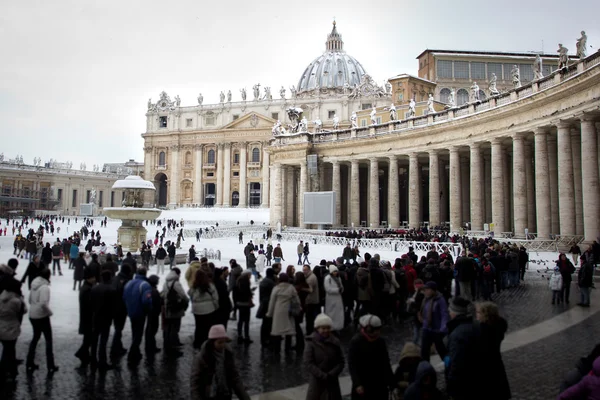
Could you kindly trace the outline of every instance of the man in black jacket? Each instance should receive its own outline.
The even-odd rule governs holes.
[[[126,284],[132,277],[132,270],[130,265],[123,263],[120,271],[113,280],[113,286],[115,290],[114,321],[114,330],[115,330],[111,347],[111,355],[114,357],[121,356],[127,353],[127,351],[124,347],[121,340],[124,327],[127,317],[127,310],[123,298],[123,292]]]
[[[118,265],[113,261],[112,257],[109,253],[106,257],[106,261],[105,262],[102,266],[102,270],[101,274],[104,270],[107,270],[111,272],[111,276],[113,277],[117,274],[118,270]]]
[[[31,284],[34,279],[38,277],[41,271],[45,268],[44,264],[40,262],[40,256],[35,255],[32,260],[29,264],[24,274],[21,278],[21,283],[25,282],[26,278],[28,278],[28,287],[31,291]]]
[[[92,367],[95,367],[96,361],[98,369],[103,370],[113,369],[113,366],[107,363],[107,358],[106,349],[112,323],[116,300],[116,290],[112,283],[113,276],[111,270],[104,270],[101,274],[101,284],[94,286],[91,290],[91,300],[94,313],[93,322],[92,361]],[[98,341],[100,342],[98,349]]]
[[[266,348],[269,346],[271,337],[271,331],[273,319],[266,316],[269,306],[271,294],[276,284],[273,269],[268,267],[265,272],[266,276],[259,284],[259,307],[257,313],[257,318],[262,318],[262,322],[261,326],[260,335],[261,347]]]
[[[155,256],[157,267],[157,273],[160,275],[164,273],[164,268],[165,260],[167,256],[167,252],[162,245],[161,243],[156,251]]]
[[[131,252],[127,252],[126,257],[123,259],[122,264],[128,264],[130,267],[132,271],[138,270],[137,269],[137,262],[135,258],[133,257]]]
[[[167,248],[167,252],[170,260],[170,269],[174,268],[176,265],[176,247],[174,243],[172,241]]]
[[[96,283],[96,276],[88,270],[84,270],[84,282],[79,291],[79,334],[83,335],[83,342],[80,348],[74,355],[81,360],[81,367],[84,368],[91,362],[90,351],[93,340],[93,326],[94,312],[91,297],[91,293],[92,289]]]

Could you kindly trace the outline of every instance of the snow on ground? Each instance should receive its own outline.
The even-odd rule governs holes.
[[[172,219],[179,221],[182,219],[189,221],[200,221],[212,224],[219,221],[219,224],[232,225],[238,222],[242,225],[249,225],[252,219],[257,225],[268,224],[270,216],[268,208],[212,208],[181,208],[173,210],[164,210],[161,215],[160,219]]]

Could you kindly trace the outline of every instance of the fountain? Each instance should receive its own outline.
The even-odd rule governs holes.
[[[156,191],[155,187],[151,182],[144,180],[139,176],[132,175],[120,180],[117,180],[112,187],[113,190],[124,190],[124,199],[122,203],[122,207],[114,207],[104,208],[104,212],[109,218],[120,219],[122,223],[118,230],[118,242],[120,242],[124,250],[134,251],[138,251],[142,243],[146,241],[147,230],[142,226],[143,220],[155,220],[160,216],[161,210],[154,208],[144,207],[144,195],[149,191]]]

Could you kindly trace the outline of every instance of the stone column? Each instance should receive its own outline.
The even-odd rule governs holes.
[[[558,153],[558,185],[559,207],[560,235],[575,235],[575,205],[574,194],[573,171],[573,166],[570,131],[570,124],[561,121],[557,123],[558,132],[557,135],[557,147],[561,149]]]
[[[224,145],[223,178],[223,207],[230,207],[231,203],[231,143],[225,143]]]
[[[522,133],[518,133],[513,136],[513,207],[514,229],[515,234],[518,238],[524,236],[527,225],[527,185],[525,165],[525,151],[524,136]]]
[[[169,167],[171,174],[169,185],[170,192],[169,207],[171,208],[175,208],[179,202],[179,155],[180,145],[171,145],[171,162]]]
[[[582,182],[586,182],[582,187],[583,212],[584,230],[584,239],[588,242],[595,240],[600,233],[600,208],[598,204],[598,200],[600,196],[598,164],[599,159],[598,152],[598,138],[594,126],[594,121],[589,117],[585,116],[581,118],[581,157],[584,162],[582,162]]]
[[[535,194],[534,175],[534,171],[532,159],[532,148],[531,144],[526,142],[525,145],[525,168],[526,174],[527,196],[527,227],[529,232],[533,233],[537,232],[536,223],[536,203]]]
[[[491,223],[493,219],[492,216],[492,210],[491,183],[491,159],[489,155],[483,155],[484,171],[484,190],[485,208],[484,223]]]
[[[550,177],[548,173],[548,147],[547,140],[549,135],[547,128],[538,128],[534,131],[535,149],[534,155],[535,157],[535,181],[536,203],[536,216],[537,234],[539,239],[548,239],[551,233],[552,225],[550,191]]]
[[[341,225],[341,190],[340,169],[340,165],[339,160],[332,160],[332,190],[335,194],[335,225]]]
[[[247,142],[240,142],[240,146],[239,185],[239,207],[247,207]]]
[[[485,209],[483,196],[484,190],[484,181],[481,151],[480,143],[472,143],[470,146],[470,210],[471,230],[483,230],[484,213]]]
[[[577,128],[571,128],[571,142],[573,166],[574,188],[575,210],[575,231],[576,235],[584,235],[583,212],[582,189],[582,174],[581,167],[582,169],[581,150],[581,141],[580,130]]]
[[[431,150],[429,153],[429,219],[430,227],[441,226],[440,209],[440,188],[439,165],[439,150]]]
[[[461,184],[460,163],[460,159],[458,147],[454,146],[450,146],[450,183],[449,187],[450,201],[450,229],[452,232],[456,232],[462,227],[462,201]]]
[[[306,224],[304,222],[304,194],[308,189],[308,171],[306,163],[306,160],[302,160],[304,161],[300,164],[300,185],[298,193],[299,222],[299,228],[306,228]]]
[[[496,138],[491,141],[491,148],[492,152],[491,157],[491,182],[492,204],[492,221],[494,224],[494,232],[498,234],[505,231],[504,219],[505,215],[504,185],[503,168],[503,151],[501,139]]]
[[[557,144],[556,140],[550,133],[547,138],[548,154],[548,168],[549,182],[550,204],[551,226],[551,234],[560,234],[559,221],[558,179],[557,160]]]
[[[468,157],[460,157],[461,189],[461,209],[462,221],[463,223],[471,220],[470,213],[470,186],[469,182],[470,176],[470,163]]]
[[[272,227],[276,227],[277,223],[282,221],[282,209],[281,188],[282,190],[281,181],[282,183],[281,164],[276,162],[273,166],[273,187],[270,193],[271,197],[270,204],[270,224]]]
[[[204,204],[203,197],[202,167],[203,157],[203,145],[198,144],[194,146],[195,156],[195,174],[193,196],[193,204]]]
[[[270,178],[270,153],[266,149],[266,145],[263,145],[262,173],[261,196],[261,207],[265,208],[269,208]]]
[[[369,200],[369,210],[368,223],[371,228],[379,227],[380,223],[379,196],[379,173],[378,162],[377,158],[370,158],[370,163],[369,194],[368,192]]]
[[[154,176],[150,176],[152,175],[152,171],[155,166],[153,160],[153,150],[152,146],[145,146],[144,149],[145,152],[144,157],[144,179],[151,182],[154,182]]]
[[[285,183],[283,186],[283,197],[285,200],[285,225],[289,226],[293,226],[295,220],[294,211],[294,204],[295,188],[296,184],[295,179],[295,167],[290,165],[284,167],[283,171],[285,176]]]
[[[508,151],[504,148],[502,159],[503,166],[504,202],[504,227],[505,231],[513,231],[512,216],[511,218],[512,210],[512,184],[511,186],[512,179],[511,174],[510,161]]]
[[[399,228],[399,208],[400,204],[399,195],[399,183],[398,160],[396,155],[389,156],[388,191],[388,225],[394,228]]]
[[[350,207],[351,223],[353,227],[358,228],[360,225],[360,198],[359,175],[359,161],[355,159],[351,160],[350,183]]]
[[[224,161],[224,157],[223,144],[217,144],[217,155],[216,178],[216,207],[221,207],[223,204],[223,176],[224,166],[223,168]]]
[[[408,223],[410,228],[418,229],[421,221],[420,220],[421,213],[420,206],[420,186],[421,188],[420,169],[417,153],[409,153],[409,179],[408,202]]]

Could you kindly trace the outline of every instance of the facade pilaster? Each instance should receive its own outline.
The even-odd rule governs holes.
[[[276,227],[277,223],[282,223],[282,199],[281,193],[282,189],[281,182],[282,182],[281,165],[280,163],[274,163],[272,167],[273,169],[273,185],[272,190],[270,193],[271,197],[270,202],[270,220],[271,226]]]
[[[351,223],[353,227],[358,228],[360,225],[360,198],[359,175],[359,161],[355,159],[351,160],[350,183],[350,207]]]
[[[223,177],[224,165],[223,167],[224,161],[224,147],[222,143],[217,145],[217,155],[216,178],[216,202],[215,206],[220,208],[223,204]]]
[[[495,225],[493,231],[497,234],[504,232],[505,228],[504,220],[505,216],[504,184],[503,167],[503,150],[501,141],[498,137],[491,141],[491,171],[492,213],[492,223]]]
[[[537,232],[536,215],[536,203],[534,179],[533,156],[531,143],[525,142],[525,170],[526,174],[527,196],[527,227],[529,232],[533,233]]]
[[[263,144],[262,172],[261,197],[261,207],[265,208],[269,207],[270,191],[270,153],[266,149],[266,145]]]
[[[388,190],[388,224],[393,228],[399,228],[399,182],[398,159],[396,155],[391,155],[389,158]]]
[[[179,202],[179,155],[180,145],[171,145],[171,165],[169,166],[171,174],[169,185],[170,193],[170,202],[169,204],[170,208],[175,208]]]
[[[203,191],[202,173],[203,153],[203,145],[198,144],[194,146],[195,156],[195,177],[193,187],[193,204],[204,204]]]
[[[579,127],[571,129],[571,143],[573,166],[574,190],[575,220],[575,235],[584,235],[583,214],[582,187],[582,174],[581,167],[582,169],[581,154],[581,139]]]
[[[571,125],[561,121],[556,124],[558,129],[557,136],[557,147],[561,150],[557,153],[558,163],[558,186],[559,208],[560,235],[575,235],[575,205],[574,194],[573,171],[573,166],[570,131]]]
[[[550,189],[550,177],[548,173],[548,166],[549,162],[548,155],[548,147],[547,140],[549,135],[546,128],[538,128],[534,131],[535,149],[534,153],[535,161],[535,182],[536,204],[536,221],[538,238],[543,239],[548,239],[551,233],[552,225]]]
[[[441,226],[440,209],[440,198],[439,155],[439,150],[431,150],[429,153],[429,221],[430,227]]]
[[[523,134],[518,133],[513,136],[513,207],[514,229],[515,234],[519,237],[524,236],[527,225],[527,184],[525,166],[525,147]]]
[[[223,150],[224,154],[223,167],[223,201],[222,203],[223,207],[230,207],[231,203],[231,143],[225,143]]]
[[[377,158],[370,158],[370,166],[369,191],[368,195],[369,199],[369,210],[368,223],[371,228],[379,227],[380,223],[379,196],[379,171],[378,162]]]
[[[239,207],[247,207],[247,193],[248,189],[247,184],[247,142],[240,142],[240,149],[239,184]]]
[[[512,216],[512,186],[511,165],[510,158],[507,150],[503,145],[502,164],[503,169],[504,201],[504,227],[505,231],[513,231]]]
[[[481,152],[481,148],[479,143],[472,143],[470,146],[470,212],[471,230],[483,230],[484,213],[485,209],[483,196],[484,190],[484,182]]]
[[[332,160],[332,190],[335,194],[335,225],[341,225],[341,187],[340,168],[340,164],[338,160]]]
[[[420,198],[420,186],[421,188],[420,169],[417,153],[411,153],[409,156],[409,179],[408,202],[408,220],[409,228],[418,229],[421,221]]]
[[[450,183],[449,187],[450,199],[450,228],[451,232],[456,232],[462,227],[462,200],[461,185],[460,162],[459,149],[455,146],[450,146]]]
[[[308,191],[308,170],[306,160],[302,160],[304,161],[300,165],[300,185],[298,193],[299,223],[299,228],[306,228],[306,224],[304,222],[304,193]]]
[[[470,162],[468,157],[462,156],[464,157],[460,157],[461,189],[461,209],[462,221],[463,223],[471,220],[470,213],[470,185],[469,181],[470,177]]]
[[[286,226],[293,226],[295,218],[294,213],[294,204],[295,188],[296,184],[295,179],[295,166],[288,165],[283,168],[284,174],[285,183],[283,186],[283,196],[285,200],[285,218],[284,218]]]
[[[548,172],[550,180],[549,181],[551,226],[551,234],[560,234],[559,213],[558,180],[557,143],[556,139],[550,133],[547,138],[548,152]]]
[[[592,120],[587,117],[581,117],[581,159],[585,160],[582,164],[582,182],[586,182],[582,187],[583,218],[584,224],[584,240],[590,242],[597,239],[600,232],[600,208],[598,205],[598,199],[600,199],[600,194],[598,164],[599,160],[598,151],[598,137]]]

